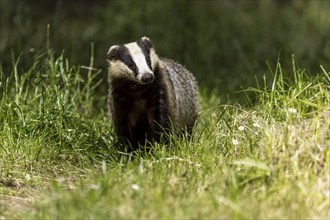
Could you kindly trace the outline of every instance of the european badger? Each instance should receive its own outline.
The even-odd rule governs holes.
[[[122,45],[117,45],[111,46],[107,54],[109,66],[108,80],[109,84],[108,104],[111,117],[113,121],[116,134],[120,138],[126,143],[130,144],[132,150],[137,149],[139,144],[143,145],[147,142],[160,141],[163,132],[172,132],[178,135],[186,130],[191,134],[199,109],[199,104],[197,94],[197,83],[193,75],[181,65],[169,59],[159,58],[156,54],[150,39],[146,37],[142,37],[138,41]]]

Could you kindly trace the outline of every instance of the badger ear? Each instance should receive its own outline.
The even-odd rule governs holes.
[[[110,60],[114,59],[118,59],[118,45],[113,45],[115,46],[111,46],[107,53],[107,59]]]
[[[144,36],[141,38],[141,41],[145,42],[145,43],[149,48],[153,47],[152,42],[148,37]]]

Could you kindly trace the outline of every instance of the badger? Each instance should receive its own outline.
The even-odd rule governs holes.
[[[165,133],[181,134],[186,131],[190,135],[193,128],[199,112],[198,87],[195,78],[186,68],[172,60],[158,57],[152,44],[151,40],[147,37],[143,37],[137,41],[121,45],[117,45],[111,46],[107,54],[108,68],[108,81],[109,85],[108,102],[109,113],[112,120],[117,137],[124,142],[126,149],[135,150],[142,146],[150,145],[150,143],[158,142],[163,139]]]

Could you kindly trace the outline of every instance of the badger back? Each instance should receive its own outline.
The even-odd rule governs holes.
[[[185,129],[191,130],[193,127],[198,114],[200,108],[198,98],[198,88],[196,80],[192,73],[188,71],[185,67],[177,63],[172,60],[162,58],[161,61],[162,65],[167,73],[169,77],[170,83],[172,84],[171,88],[173,88],[171,97],[175,100],[171,101],[175,104],[175,108],[171,110],[172,119],[172,123],[177,133]]]

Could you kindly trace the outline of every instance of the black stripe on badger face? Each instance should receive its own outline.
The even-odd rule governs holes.
[[[146,37],[143,37],[137,41],[137,44],[141,49],[145,57],[147,63],[150,69],[152,70],[150,55],[150,49],[152,48],[152,44],[150,40]]]
[[[127,47],[123,45],[119,45],[112,49],[111,49],[107,55],[108,59],[111,60],[119,60],[123,62],[128,68],[132,70],[135,75],[135,78],[138,74],[138,68],[133,60],[128,48]]]

